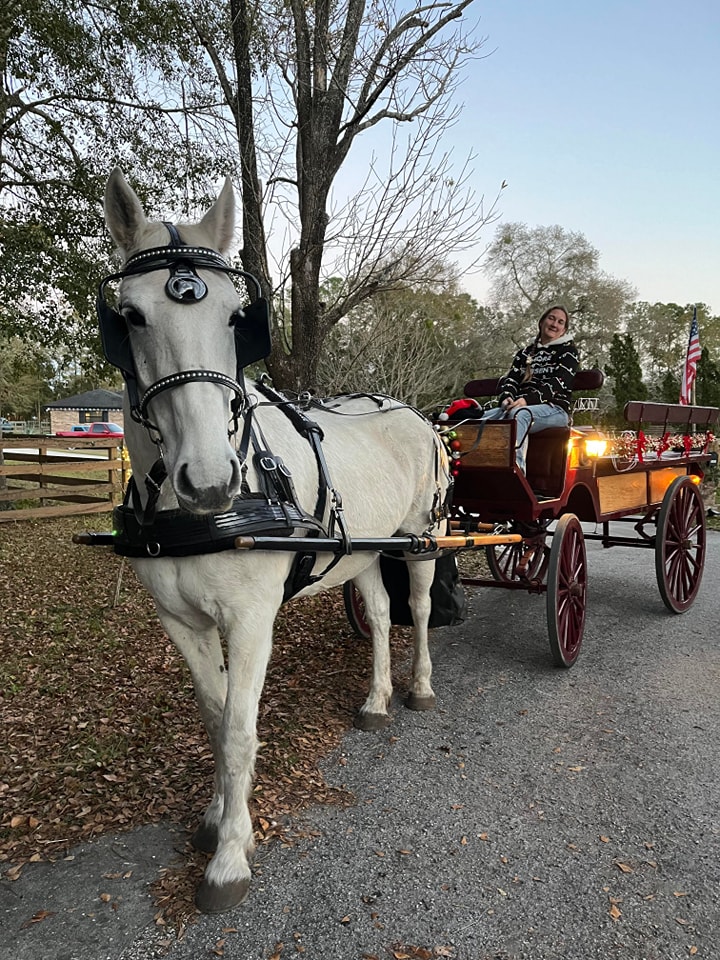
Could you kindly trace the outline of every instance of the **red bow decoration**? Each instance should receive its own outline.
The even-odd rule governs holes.
[[[637,431],[636,447],[638,462],[643,463],[644,461],[644,453],[647,447],[647,437],[641,429]]]
[[[660,439],[658,446],[657,452],[659,457],[669,448],[670,443],[669,442],[670,434],[667,430]]]

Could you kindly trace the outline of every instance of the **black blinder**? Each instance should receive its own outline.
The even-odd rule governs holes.
[[[238,371],[267,357],[271,351],[271,336],[268,304],[266,299],[258,298],[235,315],[233,322]]]
[[[107,279],[100,284],[96,305],[103,351],[107,360],[126,375],[135,378],[136,373],[127,326],[125,318],[108,304],[105,294],[105,287]]]

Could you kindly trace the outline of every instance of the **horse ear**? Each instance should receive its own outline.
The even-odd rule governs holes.
[[[231,181],[228,176],[225,181],[222,189],[215,203],[200,221],[200,226],[207,231],[212,239],[212,246],[224,255],[229,248],[233,239],[235,216],[235,198]]]
[[[106,186],[104,210],[106,223],[113,239],[125,257],[132,250],[140,232],[148,223],[138,197],[128,184],[120,168],[116,166],[111,173]]]

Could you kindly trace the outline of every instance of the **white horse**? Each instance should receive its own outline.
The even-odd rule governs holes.
[[[235,497],[264,489],[245,427],[248,418],[270,452],[288,466],[298,501],[311,517],[322,485],[319,456],[279,405],[245,384],[236,357],[235,325],[242,321],[241,301],[224,260],[234,230],[234,193],[228,180],[210,211],[198,223],[175,226],[147,220],[139,199],[116,168],[108,180],[105,199],[106,222],[124,260],[124,270],[103,282],[99,304],[101,327],[111,359],[123,366],[126,380],[125,431],[136,486],[135,511],[153,538],[153,519],[193,516],[195,525],[230,511]],[[253,835],[248,803],[257,744],[256,718],[270,652],[274,622],[296,554],[286,551],[228,549],[188,556],[165,556],[159,545],[147,543],[144,555],[131,561],[140,579],[153,596],[162,625],[187,662],[215,760],[215,794],[192,841],[198,848],[215,852],[195,899],[201,911],[220,912],[239,904],[248,893]],[[332,409],[311,409],[310,414],[323,433],[322,451],[332,485],[325,493],[334,513],[336,539],[374,537],[440,532],[448,483],[447,459],[431,425],[416,412],[396,402],[342,397]],[[381,580],[378,552],[317,553],[312,573],[325,575],[304,587],[298,595],[309,595],[353,579],[363,597],[373,645],[372,680],[356,725],[371,730],[386,723],[392,690],[389,649],[389,600]],[[415,643],[408,706],[428,710],[435,704],[428,647],[429,591],[436,563],[429,560],[409,564]],[[108,307],[103,292],[108,281],[119,280],[117,312]],[[291,531],[297,537],[309,532],[300,526]],[[252,501],[266,506],[271,496]]]

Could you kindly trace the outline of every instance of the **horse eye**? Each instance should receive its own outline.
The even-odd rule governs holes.
[[[129,307],[123,310],[123,314],[127,323],[131,326],[138,327],[145,326],[146,322],[145,317],[133,307]]]

